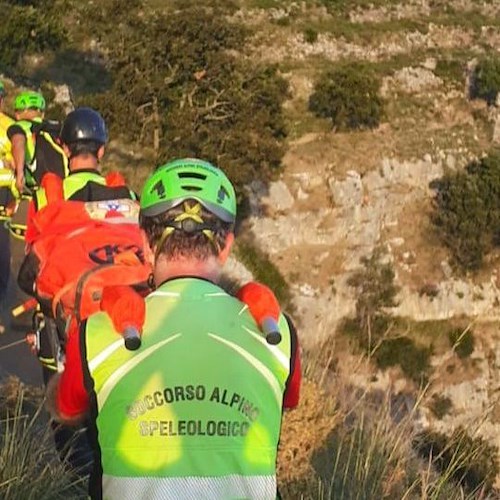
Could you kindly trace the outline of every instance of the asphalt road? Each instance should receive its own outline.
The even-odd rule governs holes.
[[[15,375],[27,384],[42,385],[41,369],[36,357],[32,355],[28,347],[24,342],[13,346],[6,347],[13,343],[24,339],[25,333],[31,328],[31,313],[25,313],[18,318],[13,318],[10,313],[13,308],[25,301],[28,297],[16,286],[17,273],[24,254],[24,242],[10,237],[11,258],[10,277],[7,298],[2,302],[0,310],[0,323],[5,326],[5,332],[0,335],[0,380],[10,375]],[[0,241],[5,241],[6,229],[1,225],[0,230]],[[25,207],[21,207],[16,217],[24,217]],[[6,249],[0,246],[0,250],[5,258]]]

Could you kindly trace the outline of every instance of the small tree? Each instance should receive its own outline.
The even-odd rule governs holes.
[[[365,65],[357,63],[337,68],[326,72],[319,79],[309,100],[309,109],[318,116],[331,119],[334,127],[345,130],[377,127],[381,118],[383,107],[382,99],[379,95],[380,79]]]
[[[106,93],[82,97],[79,103],[99,107],[110,125],[112,134],[119,134],[124,138],[152,148],[158,160],[163,162],[178,156],[200,156],[225,169],[241,195],[243,185],[257,177],[267,181],[280,169],[286,133],[282,105],[288,93],[288,84],[279,74],[277,68],[248,62],[243,58],[237,57],[238,51],[245,44],[247,29],[236,22],[228,23],[224,15],[214,10],[180,2],[177,8],[168,13],[152,11],[137,0],[125,11],[116,7],[117,0],[110,3],[120,11],[111,31],[107,19],[115,14],[106,5],[92,5],[89,13],[98,27],[107,26],[101,33],[103,46],[107,49],[108,64],[113,80],[113,87]]]
[[[356,303],[356,321],[360,329],[368,338],[368,347],[371,348],[371,340],[373,335],[378,336],[383,333],[387,326],[387,313],[384,308],[396,307],[397,303],[395,299],[399,289],[394,282],[395,275],[392,264],[383,262],[383,252],[381,248],[376,248],[370,257],[363,257],[361,260],[363,268],[353,274],[348,280],[348,284],[356,288],[358,297]]]
[[[460,359],[464,359],[470,356],[474,350],[475,344],[473,333],[471,330],[464,330],[461,328],[456,328],[448,332],[448,337],[450,344],[452,348],[456,353]]]
[[[499,245],[500,225],[500,152],[494,152],[487,157],[471,163],[464,172],[449,174],[445,175],[436,185],[437,191],[434,201],[435,208],[431,220],[439,230],[439,234],[444,244],[451,250],[453,263],[459,268],[465,270],[477,270],[482,266],[484,255],[495,245]]]
[[[496,55],[489,58],[484,58],[479,61],[475,69],[472,93],[473,97],[484,99],[489,105],[493,105],[496,101],[497,95],[500,90],[500,56]]]

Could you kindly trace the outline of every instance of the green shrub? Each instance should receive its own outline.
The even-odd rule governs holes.
[[[358,63],[344,65],[324,73],[316,83],[312,94],[309,100],[309,109],[318,116],[331,119],[334,127],[344,130],[354,129],[371,128],[377,127],[381,119],[383,108],[382,100],[378,94],[381,82],[379,77],[366,65]]]
[[[460,359],[464,359],[470,356],[474,350],[475,344],[473,333],[471,330],[465,330],[458,328],[450,331],[448,334],[449,341],[451,346],[456,353]]]
[[[394,283],[395,274],[392,263],[383,261],[384,254],[381,248],[376,248],[370,257],[363,257],[361,260],[363,267],[352,275],[348,280],[348,284],[356,289],[357,298],[356,305],[356,318],[359,327],[367,337],[369,335],[375,340],[379,337],[384,334],[388,325],[386,308],[396,307],[397,303],[395,298],[400,289]]]
[[[434,71],[435,75],[451,83],[462,84],[464,80],[465,76],[465,71],[464,73],[465,66],[463,62],[459,60],[453,59],[439,59],[437,62],[436,67]]]
[[[250,271],[257,281],[261,282],[271,288],[275,294],[283,309],[287,309],[289,311],[293,310],[291,293],[288,284],[276,266],[272,263],[264,252],[249,242],[243,239],[239,239],[235,248],[235,255]]]
[[[430,360],[431,350],[426,347],[418,347],[413,340],[407,337],[392,338],[384,339],[374,353],[374,357],[378,366],[383,369],[391,366],[395,366],[399,365],[404,374],[414,382],[426,384],[427,378],[430,367]]]
[[[490,105],[492,105],[496,102],[497,95],[500,90],[500,56],[495,55],[488,58],[484,58],[479,61],[475,69],[473,83],[472,96],[483,99]]]
[[[386,309],[398,305],[395,299],[399,289],[394,282],[395,274],[391,263],[383,261],[382,249],[377,248],[369,258],[362,258],[363,267],[349,278],[348,284],[356,288],[357,297],[355,318],[344,318],[340,326],[340,331],[354,340],[363,351],[374,360],[378,367],[382,369],[399,365],[406,376],[418,383],[426,382],[430,366],[430,360],[431,350],[426,347],[417,346],[413,340],[405,336],[398,335],[398,320],[389,316]]]
[[[431,458],[440,472],[447,470],[450,475],[469,492],[478,494],[482,492],[480,498],[488,498],[488,494],[492,491],[495,479],[498,473],[497,455],[498,451],[495,446],[489,444],[481,437],[473,438],[468,435],[465,429],[459,427],[449,436],[435,432],[424,432],[417,437],[415,444],[419,453],[427,459]]]
[[[303,35],[304,39],[307,43],[314,44],[318,39],[318,33],[316,29],[309,27],[310,28],[305,28],[303,31]]]
[[[438,230],[441,240],[450,250],[452,254],[452,263],[462,270],[478,270],[482,265],[484,256],[496,245],[500,244],[500,153],[496,151],[478,161],[472,162],[465,171],[446,175],[435,184],[437,191],[434,200],[434,210],[431,220]]]
[[[440,420],[449,413],[453,406],[451,399],[448,397],[442,396],[438,394],[434,394],[430,403],[429,408],[434,416]]]

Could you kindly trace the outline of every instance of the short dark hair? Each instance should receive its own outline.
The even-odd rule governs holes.
[[[211,256],[217,256],[224,247],[228,235],[233,229],[234,224],[224,222],[203,207],[202,206],[201,215],[205,225],[209,226],[214,238],[210,239],[201,231],[187,232],[183,230],[174,230],[163,242],[160,248],[156,250],[157,254],[162,254],[168,258],[172,259],[183,257],[193,258],[199,260],[205,260]],[[153,247],[158,243],[163,234],[166,227],[173,222],[175,218],[184,212],[182,205],[158,215],[150,217],[140,216],[139,222],[141,227],[145,232],[150,246]]]
[[[97,158],[99,149],[104,145],[96,141],[86,140],[66,144],[70,152],[70,157],[73,157],[83,155],[91,155]]]

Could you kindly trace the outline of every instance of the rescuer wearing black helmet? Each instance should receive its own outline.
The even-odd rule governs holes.
[[[18,283],[21,289],[32,296],[37,266],[30,253],[31,243],[39,236],[35,220],[37,212],[50,203],[64,201],[98,202],[137,199],[135,193],[127,187],[123,178],[118,172],[113,172],[105,177],[100,173],[100,162],[104,155],[108,136],[104,120],[98,112],[88,107],[80,107],[69,113],[63,122],[60,134],[61,145],[68,159],[69,174],[63,179],[49,172],[42,178],[42,186],[36,190],[28,211],[27,229],[25,237],[26,243],[26,256],[18,273]],[[41,335],[38,356],[42,365],[45,383],[57,370],[57,360],[45,336]],[[50,309],[42,312],[50,316]]]
[[[83,107],[75,110],[68,114],[63,124],[60,136],[62,141],[66,147],[69,158],[89,154],[100,160],[104,153],[104,146],[108,140],[108,136],[105,123],[101,115],[96,111],[90,108]]]
[[[127,187],[123,178],[118,172],[113,172],[105,177],[100,173],[100,162],[104,155],[108,136],[105,123],[101,115],[91,108],[81,107],[69,113],[63,123],[60,135],[61,145],[68,159],[69,174],[64,179],[49,173],[44,176],[41,187],[35,191],[33,199],[28,210],[27,230],[25,235],[27,254],[19,270],[18,281],[20,288],[29,294],[33,293],[37,267],[30,253],[31,243],[39,236],[35,219],[37,212],[50,203],[68,200],[86,202],[116,201],[122,199],[137,199],[135,193]],[[57,360],[45,336],[41,334],[39,348],[37,353],[42,365],[45,383],[57,370]],[[43,311],[47,316],[49,311]]]
[[[99,165],[105,153],[105,145],[108,139],[108,134],[104,120],[98,112],[88,107],[82,107],[76,109],[68,114],[63,123],[60,135],[63,148],[69,159],[69,174],[62,182],[64,199],[78,201],[98,201],[127,198],[136,199],[135,194],[126,187],[124,182],[115,183],[116,173],[113,177],[113,182],[111,186],[109,180],[102,176],[99,170]],[[36,192],[35,201],[35,209],[39,210],[48,203],[46,189],[41,189]]]

